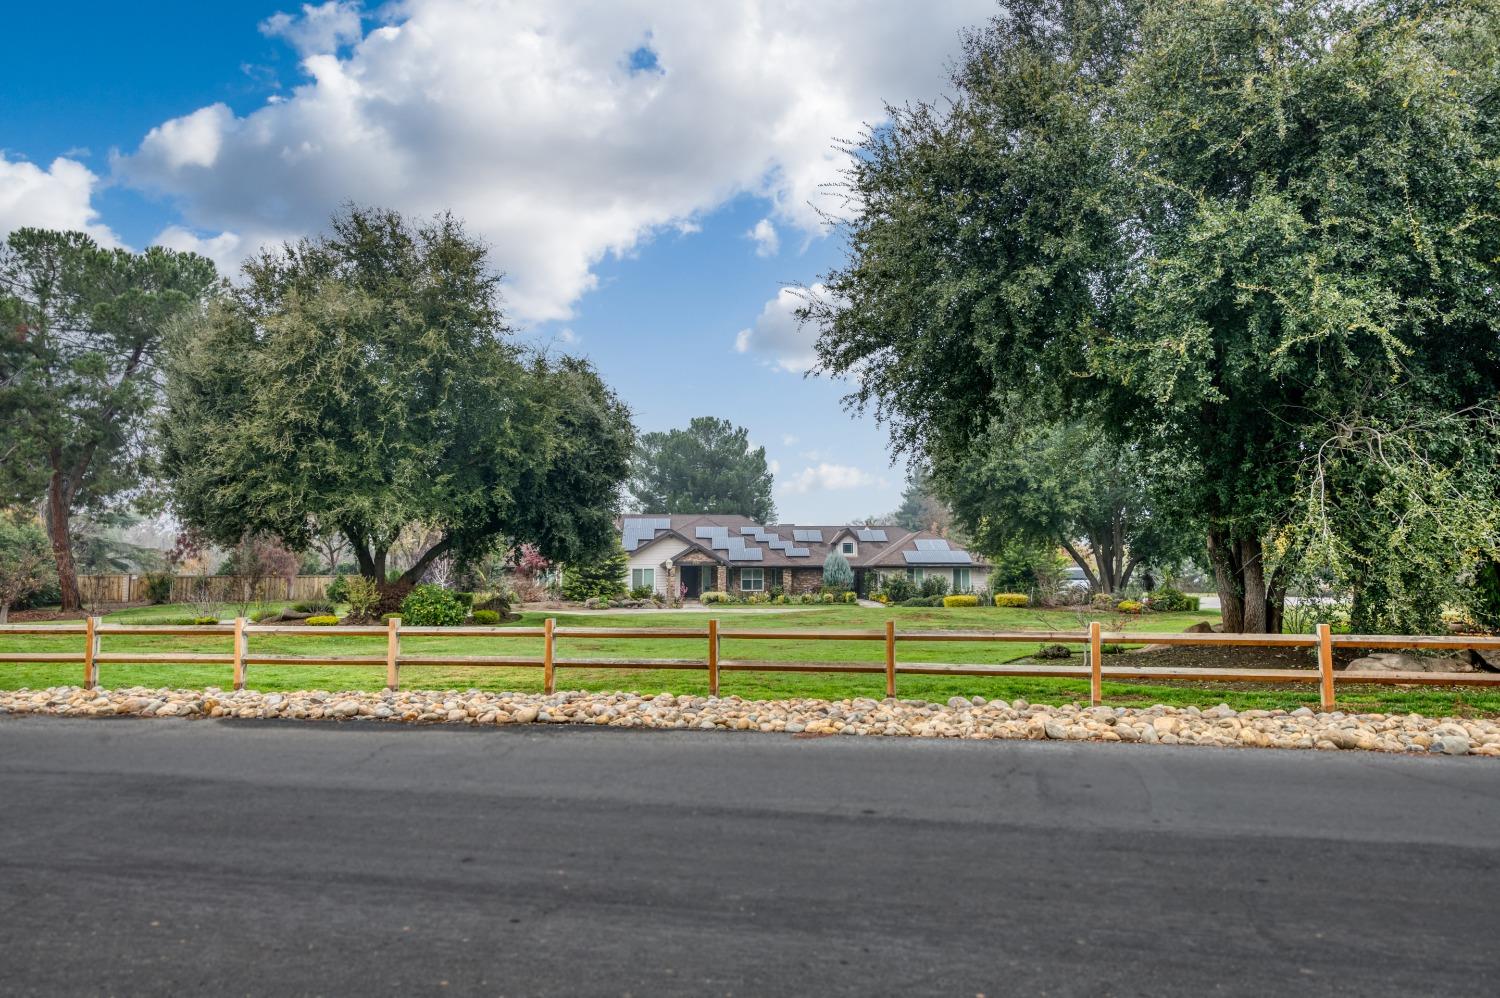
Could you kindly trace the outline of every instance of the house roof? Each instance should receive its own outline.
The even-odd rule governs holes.
[[[674,537],[706,553],[722,564],[786,568],[821,568],[827,555],[846,538],[856,541],[857,553],[846,556],[852,567],[900,569],[918,567],[988,566],[986,562],[932,531],[910,531],[896,525],[810,525],[788,524],[761,525],[748,517],[728,514],[632,514],[622,518],[622,543],[632,553],[645,549],[667,537]]]

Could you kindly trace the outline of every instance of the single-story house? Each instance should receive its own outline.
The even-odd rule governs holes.
[[[855,588],[862,593],[877,587],[879,576],[900,572],[917,581],[936,574],[944,579],[950,592],[971,592],[987,587],[991,565],[935,533],[884,525],[761,525],[742,515],[676,514],[672,515],[629,515],[621,523],[622,543],[628,555],[627,584],[630,588],[648,587],[669,598],[677,594],[693,600],[706,591],[728,591],[742,596],[778,588],[788,594],[816,591],[822,587],[824,558],[833,550],[844,554],[855,574]]]

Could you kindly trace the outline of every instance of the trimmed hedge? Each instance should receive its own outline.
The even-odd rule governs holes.
[[[999,593],[994,596],[993,602],[996,607],[1007,608],[1023,608],[1030,606],[1030,599],[1028,595],[1019,593]]]
[[[304,621],[307,626],[333,626],[339,624],[339,617],[332,615],[311,616]]]
[[[1141,614],[1146,608],[1144,604],[1138,601],[1132,600],[1122,600],[1115,606],[1119,612],[1131,614]]]
[[[943,606],[948,607],[977,607],[979,604],[978,596],[971,594],[958,594],[947,596],[943,598]]]
[[[474,623],[480,625],[497,625],[500,621],[500,615],[498,611],[492,610],[481,609],[473,611],[472,615]]]

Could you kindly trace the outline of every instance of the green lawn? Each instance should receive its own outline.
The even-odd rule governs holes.
[[[1217,620],[1217,613],[1173,613],[1134,618],[1066,610],[979,608],[870,608],[832,606],[720,615],[722,630],[881,630],[893,618],[899,632],[933,630],[1082,631],[1091,619],[1100,619],[1106,629],[1181,631],[1194,622]],[[1242,709],[1317,705],[1316,686],[1249,687],[1244,684],[1167,684],[1147,686],[1105,682],[1106,701],[1121,705],[1213,705],[1224,701]],[[1088,697],[1087,682],[1057,679],[910,676],[898,679],[898,696],[939,700],[962,694],[1063,704]],[[724,672],[720,693],[751,698],[884,696],[883,677],[876,675]],[[1500,692],[1340,686],[1340,705],[1351,710],[1500,714]],[[564,668],[558,671],[558,688],[707,694],[706,670]],[[883,661],[882,641],[724,640],[722,658],[776,661]],[[247,684],[261,690],[380,688],[384,683],[384,666],[253,666]],[[403,687],[541,691],[540,668],[465,668],[402,666]],[[704,638],[607,639],[563,637],[557,639],[558,658],[667,659],[704,658]],[[230,686],[230,666],[103,664],[99,679],[104,686]],[[384,637],[339,637],[310,628],[305,636],[252,636],[251,653],[318,656],[385,655]],[[898,653],[901,662],[1002,663],[1030,656],[1039,645],[902,641]],[[539,637],[403,637],[405,654],[541,657]],[[710,613],[619,613],[607,614],[554,614],[560,627],[705,629]],[[104,636],[102,652],[228,652],[227,635]],[[0,689],[76,684],[81,678],[79,665],[0,663]],[[0,634],[0,651],[73,651],[81,648],[81,635],[31,636]],[[192,615],[189,607],[169,606],[131,609],[106,616],[106,623],[149,623]],[[528,613],[511,627],[538,627],[547,614]]]

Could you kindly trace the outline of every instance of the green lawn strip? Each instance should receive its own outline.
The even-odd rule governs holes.
[[[986,608],[869,608],[833,606],[793,614],[771,610],[721,616],[723,630],[882,630],[886,619],[895,619],[898,630],[1082,630],[1090,618],[1075,611]],[[1106,702],[1123,706],[1231,704],[1239,709],[1318,706],[1314,684],[1270,688],[1206,683],[1151,685],[1105,682]],[[1059,704],[1087,699],[1086,681],[1003,677],[908,677],[899,678],[898,696],[940,701],[958,695]],[[884,680],[879,674],[798,674],[734,671],[721,676],[721,693],[753,699],[882,697]],[[1500,714],[1500,692],[1339,686],[1340,706],[1347,710],[1419,712],[1425,714]],[[707,694],[707,670],[562,668],[558,671],[558,688]],[[883,662],[883,641],[723,640],[720,654],[726,659]],[[404,688],[541,692],[540,668],[405,666],[401,669]],[[249,687],[262,690],[377,689],[384,685],[384,666],[314,666],[262,665],[249,669]],[[561,636],[557,643],[558,658],[705,658],[705,638],[608,639]],[[105,687],[229,687],[229,665],[136,665],[103,663],[100,678]],[[254,635],[250,651],[263,654],[318,656],[385,655],[385,637],[341,637],[310,628],[305,635]],[[1031,655],[1040,643],[930,642],[911,639],[898,643],[902,662],[1002,663]],[[528,637],[406,636],[401,643],[404,654],[541,657],[541,639]],[[530,611],[512,627],[537,627],[551,614],[562,627],[706,629],[709,613],[550,614]],[[228,634],[172,636],[105,635],[104,652],[229,652]],[[0,664],[0,688],[35,688],[79,683],[81,667],[73,664]],[[1103,617],[1106,628],[1175,632],[1215,614],[1156,614],[1139,618]],[[0,651],[81,651],[82,635],[34,636],[0,635]],[[191,607],[138,608],[108,616],[108,623],[140,623],[190,615]]]

